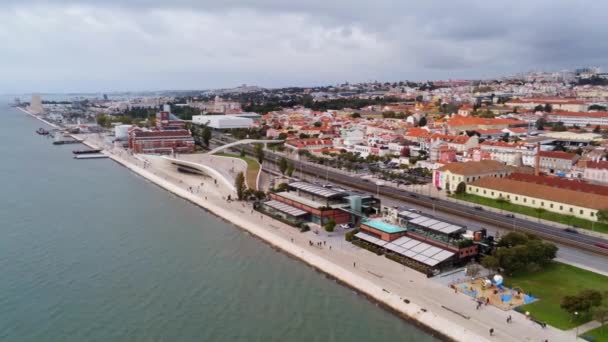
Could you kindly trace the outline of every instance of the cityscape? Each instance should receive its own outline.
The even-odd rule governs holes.
[[[8,341],[491,341],[608,341],[608,68],[603,45],[605,4],[548,2],[481,3],[466,0],[444,3],[331,1],[296,4],[273,1],[232,2],[96,1],[45,3],[29,1],[0,4],[5,21],[0,27],[3,78],[0,82],[1,155],[0,258],[0,339]]]

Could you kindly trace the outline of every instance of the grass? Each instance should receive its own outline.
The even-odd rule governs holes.
[[[454,194],[450,197],[457,199],[496,208],[498,209],[530,216],[536,219],[539,219],[539,214],[534,208],[511,203],[501,203],[494,199],[471,194]],[[608,233],[608,224],[590,221],[572,216],[551,212],[547,210],[540,214],[540,218],[546,220],[560,223],[568,225],[575,225],[581,228],[597,231],[604,233]]]
[[[584,289],[594,289],[601,292],[608,291],[608,277],[565,264],[557,262],[553,262],[539,272],[531,273],[523,273],[505,277],[507,287],[520,288],[525,292],[539,299],[535,302],[521,307],[522,311],[529,311],[534,318],[545,322],[557,328],[565,330],[573,328],[592,319],[591,315],[578,317],[574,322],[570,314],[560,308],[561,299],[567,295],[574,295]],[[608,298],[604,298],[605,303],[608,303]]]
[[[257,177],[260,169],[260,165],[257,160],[247,157],[243,157],[236,155],[225,153],[217,153],[214,155],[221,156],[235,158],[243,160],[247,163],[247,171],[245,177],[248,188],[252,189],[257,190],[257,186],[256,185],[257,181]]]
[[[587,337],[588,336],[593,338],[595,342],[608,342],[608,325],[604,325],[603,327],[599,327],[595,329],[589,331],[583,334],[581,334],[581,338],[583,336]]]

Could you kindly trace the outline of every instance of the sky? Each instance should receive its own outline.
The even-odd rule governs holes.
[[[244,84],[268,87],[325,85],[343,82],[488,78],[535,70],[556,70],[586,66],[608,67],[608,21],[604,19],[608,9],[608,1],[568,0],[415,0],[310,0],[306,1],[266,0],[1,0],[0,5],[0,93],[39,92],[96,92],[179,89],[200,89],[232,87]]]

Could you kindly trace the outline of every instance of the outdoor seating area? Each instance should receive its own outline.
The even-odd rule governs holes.
[[[485,278],[477,278],[472,280],[452,285],[455,290],[461,293],[463,293],[476,299],[479,303],[484,304],[492,305],[506,311],[517,307],[526,304],[536,301],[537,299],[517,289],[512,289],[502,286],[502,281],[499,282],[491,281]]]

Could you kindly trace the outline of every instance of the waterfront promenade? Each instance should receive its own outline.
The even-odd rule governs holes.
[[[106,151],[114,160],[161,187],[202,207],[305,262],[380,302],[406,317],[440,333],[448,339],[463,341],[484,341],[488,340],[507,341],[568,341],[577,340],[574,333],[561,331],[550,327],[543,329],[516,312],[506,312],[491,306],[476,310],[475,302],[469,296],[458,294],[439,282],[427,279],[425,275],[350,244],[337,234],[330,236],[322,231],[318,236],[312,232],[302,233],[293,228],[253,211],[250,205],[239,202],[227,202],[225,197],[231,193],[229,189],[199,176],[186,175],[173,170],[171,166],[158,157],[132,156],[126,150],[111,148]],[[322,246],[310,246],[309,242],[327,242]],[[513,323],[506,324],[507,315],[513,315]],[[88,141],[93,148],[100,142]],[[494,329],[494,336],[489,337],[489,329]]]

